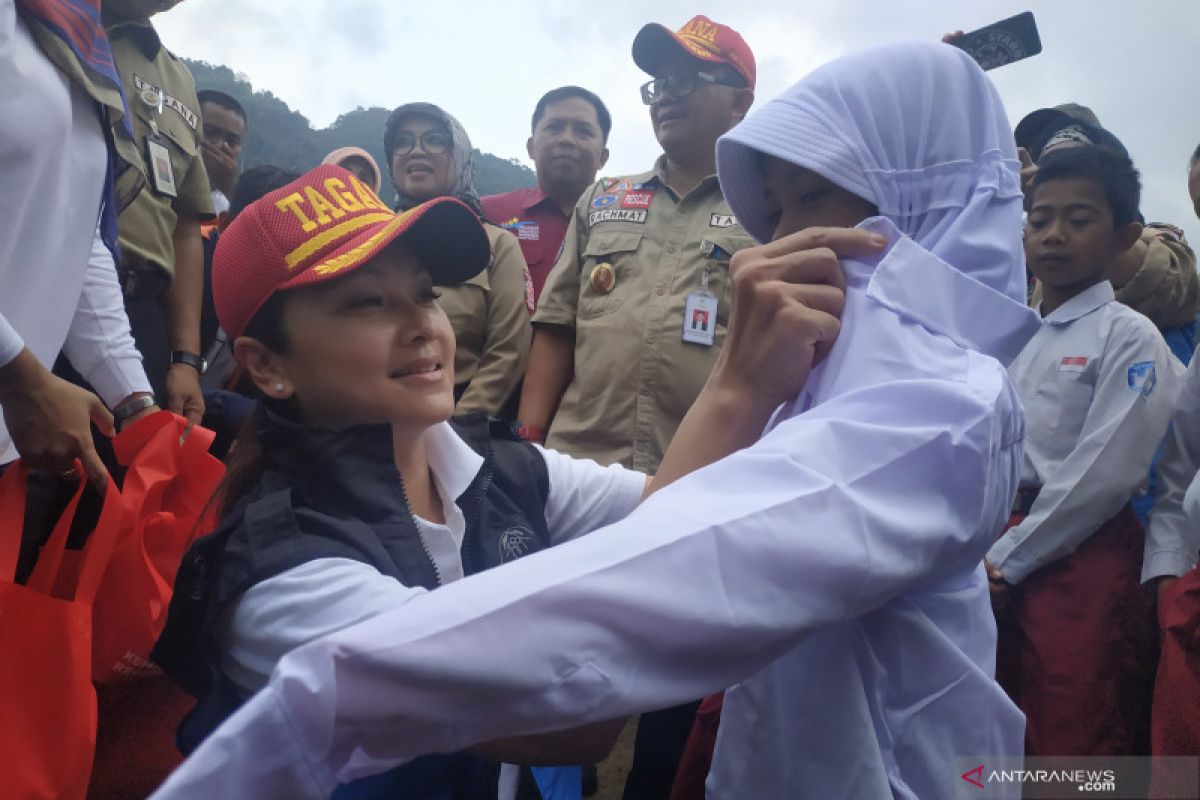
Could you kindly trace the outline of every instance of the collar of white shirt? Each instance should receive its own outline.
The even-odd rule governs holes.
[[[930,331],[946,336],[960,346],[990,355],[1005,365],[1011,362],[1040,327],[1040,320],[1028,306],[976,280],[968,274],[942,260],[899,232],[890,220],[876,217],[862,226],[887,237],[893,242],[871,274],[867,294],[893,311],[913,320]],[[848,273],[862,262],[845,261]]]
[[[1114,289],[1109,281],[1105,280],[1086,289],[1073,297],[1049,314],[1044,317],[1043,322],[1047,324],[1068,324],[1115,300]],[[1040,316],[1040,303],[1037,310]]]
[[[483,458],[470,447],[451,427],[448,423],[444,422],[430,428],[425,434],[424,439],[427,451],[427,458],[439,490],[443,497],[443,503],[447,505],[455,502],[468,489],[483,466]]]

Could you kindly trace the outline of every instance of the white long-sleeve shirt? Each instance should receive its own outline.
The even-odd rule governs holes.
[[[9,363],[26,347],[48,368],[64,348],[72,362],[110,407],[133,392],[151,391],[131,336],[111,255],[100,241],[97,226],[108,155],[96,104],[50,63],[17,16],[13,0],[0,0],[0,129],[0,299],[0,367]],[[18,456],[0,418],[0,465]]]
[[[221,669],[248,694],[263,687],[280,658],[299,646],[395,608],[427,592],[421,587],[406,587],[367,564],[343,558],[319,558],[254,585],[239,598],[225,621],[222,639],[225,655]],[[603,466],[591,461],[540,448],[547,469],[548,491],[544,512],[553,547],[626,516],[636,506],[645,486],[645,475],[617,465]],[[444,524],[413,517],[423,543],[444,586],[464,578],[461,549],[467,522],[456,500],[465,494],[483,466],[483,458],[468,446],[446,422],[429,429],[424,436],[431,470],[443,504]],[[499,775],[497,799],[516,798],[519,774],[515,766],[503,764]]]
[[[1142,582],[1164,576],[1181,576],[1196,566],[1200,547],[1200,517],[1188,503],[1200,497],[1200,487],[1196,483],[1197,472],[1200,467],[1200,362],[1194,357],[1180,383],[1170,428],[1158,466],[1159,482],[1155,503],[1149,522],[1143,560]]]
[[[991,549],[987,558],[1014,584],[1055,560],[1070,554],[1127,503],[1147,474],[1155,451],[1167,428],[1182,365],[1174,358],[1158,330],[1146,317],[1115,301],[1112,285],[1105,281],[1090,287],[1044,317],[1040,330],[1009,367],[1025,408],[1027,429],[1022,485],[1041,489],[1026,519],[1006,532]]]
[[[960,781],[956,757],[1021,755],[1024,718],[994,681],[995,630],[981,558],[1008,515],[1021,464],[1022,415],[1015,389],[997,358],[1011,359],[1038,326],[1032,311],[958,272],[898,234],[888,221],[868,222],[896,242],[878,265],[844,261],[848,285],[842,332],[826,362],[814,369],[804,394],[782,409],[760,442],[658,491],[625,520],[573,542],[463,580],[292,652],[281,661],[269,684],[213,734],[154,796],[160,798],[211,796],[324,797],[339,782],[385,769],[424,753],[452,751],[501,736],[552,730],[680,702],[745,681],[728,694],[708,794],[713,798],[786,797],[801,789],[812,797],[954,797]]]
[[[231,610],[222,639],[225,649],[224,669],[234,682],[250,693],[264,686],[279,659],[296,647],[403,604],[426,592],[422,587],[406,587],[367,564],[343,558],[319,558],[254,585],[241,596]],[[601,466],[593,461],[539,448],[547,467],[548,491],[545,513],[553,547],[627,516],[636,506],[645,487],[645,475],[617,465]],[[464,578],[461,549],[467,521],[457,503],[483,468],[483,458],[468,446],[446,422],[429,429],[424,436],[432,474],[443,502],[444,525],[415,517],[419,535],[444,586]]]

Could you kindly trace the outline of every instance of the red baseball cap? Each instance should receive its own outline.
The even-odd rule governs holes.
[[[220,324],[232,340],[241,335],[257,311],[276,292],[335,279],[367,263],[401,236],[430,272],[436,285],[455,285],[476,276],[491,259],[490,243],[478,217],[468,206],[450,197],[436,198],[399,214],[392,211],[358,178],[340,166],[322,165],[247,206],[221,234],[214,253],[212,272],[213,299]]]
[[[744,78],[749,88],[755,88],[756,66],[753,53],[741,35],[730,27],[714,22],[701,14],[690,19],[677,33],[657,23],[646,24],[639,32],[633,42],[632,53],[635,64],[650,75],[655,75],[669,57],[680,52],[702,61],[728,64]]]

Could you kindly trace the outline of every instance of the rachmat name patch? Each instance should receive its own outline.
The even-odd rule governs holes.
[[[588,225],[591,226],[600,222],[618,221],[644,224],[647,217],[647,211],[642,209],[607,209],[588,213]]]

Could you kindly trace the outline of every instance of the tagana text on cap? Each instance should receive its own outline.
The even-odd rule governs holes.
[[[401,236],[429,271],[436,285],[455,285],[482,272],[491,258],[490,243],[476,214],[462,202],[446,197],[433,199],[400,214],[393,212],[353,174],[337,165],[320,166],[247,206],[219,237],[213,260],[212,291],[219,322],[232,340],[244,333],[247,324],[274,292],[336,279],[368,262]]]
[[[752,51],[740,34],[730,27],[713,21],[701,14],[690,19],[679,31],[672,31],[660,24],[652,23],[645,25],[636,36],[632,48],[634,63],[645,72],[654,76],[670,56],[681,51],[690,56],[707,62],[728,64],[741,75],[751,90],[756,86],[756,64]]]

